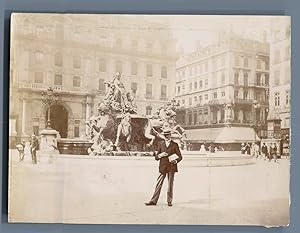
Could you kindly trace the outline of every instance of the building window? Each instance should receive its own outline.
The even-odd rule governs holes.
[[[286,105],[289,105],[290,101],[290,92],[288,91],[286,91],[286,102],[285,100]]]
[[[55,59],[55,66],[57,66],[61,67],[63,64],[63,58],[61,53],[56,53],[55,56],[54,61]]]
[[[205,94],[205,100],[208,100],[208,94]]]
[[[222,97],[225,97],[225,91],[222,91],[221,94]]]
[[[189,100],[189,105],[192,105],[192,97],[190,97]]]
[[[54,85],[56,85],[61,86],[62,84],[62,75],[60,74],[55,74]]]
[[[280,59],[281,61],[280,56],[280,50],[276,50],[274,56],[274,64],[276,64],[280,63]]]
[[[280,106],[280,94],[281,93],[277,92],[275,94],[275,106]]]
[[[259,59],[256,60],[257,65],[257,69],[261,69],[261,60]]]
[[[213,94],[213,98],[216,99],[217,97],[217,92],[214,92]]]
[[[36,83],[43,83],[43,73],[41,72],[35,72],[34,81]]]
[[[236,71],[234,74],[234,83],[235,85],[239,85],[239,72]]]
[[[280,83],[280,71],[278,70],[274,72],[274,85],[279,85]]]
[[[189,115],[189,120],[188,124],[191,125],[192,125],[193,120],[193,116],[191,112]]]
[[[269,62],[268,58],[265,62],[265,69],[268,70],[269,70]]]
[[[208,79],[205,79],[205,88],[209,87],[208,86]]]
[[[152,77],[153,75],[153,69],[151,64],[147,64],[146,71],[147,78],[148,77]]]
[[[262,74],[258,73],[256,75],[256,85],[260,86],[261,84],[261,75]]]
[[[131,74],[133,75],[137,75],[137,71],[138,67],[136,62],[132,62],[131,65]]]
[[[80,120],[75,120],[74,125],[74,137],[79,137],[79,132],[80,124]]]
[[[185,105],[185,100],[184,99],[181,101],[183,106]]]
[[[78,76],[73,76],[73,87],[80,87],[80,83],[81,85],[80,81],[80,77]]]
[[[105,85],[104,81],[106,80],[103,79],[99,79],[99,82],[98,89],[101,93],[105,93]]]
[[[284,81],[282,82],[289,83],[290,83],[290,67],[288,66],[286,67],[285,68],[285,72]]]
[[[137,83],[136,82],[132,82],[131,84],[131,88],[132,92],[134,95],[135,97],[137,90]]]
[[[263,83],[267,86],[269,86],[269,74],[265,74],[265,83]]]
[[[184,94],[185,89],[185,85],[183,83],[182,87],[182,91]]]
[[[161,85],[161,100],[166,100],[167,98],[167,86],[165,85]]]
[[[202,95],[200,95],[199,98],[199,102],[201,105],[202,101]]]
[[[180,95],[180,90],[181,90],[179,85],[177,88],[177,94]]]
[[[116,61],[116,68],[115,66],[116,72],[122,73],[122,62],[120,61]]]
[[[239,90],[235,90],[234,93],[234,98],[238,98],[239,96]]]
[[[248,86],[248,74],[246,71],[244,74],[244,86]]]
[[[106,60],[104,59],[100,59],[99,62],[99,71],[102,72],[106,72]]]
[[[234,64],[235,66],[239,66],[239,57],[237,54],[234,58]]]
[[[161,67],[161,78],[167,78],[167,68],[168,67],[165,66]]]
[[[208,70],[208,62],[205,62],[205,72],[209,71]]]
[[[192,91],[192,85],[194,84],[190,83],[189,86],[189,91]]]
[[[146,115],[151,115],[152,113],[152,106],[147,106],[146,109]]]
[[[199,83],[199,88],[202,89],[203,85],[203,81],[201,79]]]
[[[248,99],[248,90],[244,90],[243,93],[243,97],[244,99]]]
[[[152,99],[152,84],[146,84],[146,99]]]
[[[194,112],[194,123],[195,125],[199,122],[197,120],[198,116],[197,112]]]
[[[221,84],[224,85],[225,85],[225,74],[226,73],[222,72],[221,77]]]
[[[197,87],[197,82],[194,82],[194,88],[196,91]]]
[[[41,63],[43,59],[44,55],[41,51],[36,51],[35,54],[35,59],[36,63]]]
[[[248,58],[244,58],[244,67],[248,67]]]
[[[194,103],[196,104],[198,99],[196,95],[194,98]]]
[[[79,69],[81,66],[81,58],[78,56],[74,56],[73,59],[73,68]]]

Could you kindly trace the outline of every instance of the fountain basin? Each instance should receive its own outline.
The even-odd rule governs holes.
[[[90,148],[93,143],[85,139],[70,139],[64,138],[66,139],[58,139],[57,142],[57,146],[60,154],[64,154],[83,155],[88,155],[88,148]]]

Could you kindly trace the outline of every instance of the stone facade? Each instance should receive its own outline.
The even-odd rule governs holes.
[[[169,30],[160,30],[159,38],[147,28],[151,27],[153,30],[164,25],[146,21],[143,17],[138,18],[126,16],[103,16],[42,14],[21,14],[16,17],[12,17],[11,48],[10,58],[11,62],[10,73],[10,132],[11,140],[17,140],[21,137],[29,137],[34,131],[37,135],[39,131],[45,127],[47,109],[42,106],[42,99],[41,92],[46,90],[50,86],[59,94],[58,107],[53,107],[51,115],[53,127],[60,125],[61,129],[67,125],[66,132],[60,132],[62,136],[70,138],[84,137],[86,130],[85,121],[96,112],[98,103],[103,100],[105,93],[105,81],[111,81],[116,72],[121,72],[126,90],[131,90],[135,96],[139,113],[144,115],[153,113],[157,108],[167,103],[170,98],[174,96],[174,90],[175,64],[177,57],[175,50],[175,42]]]
[[[279,138],[284,135],[289,134],[290,126],[290,101],[291,79],[291,29],[290,18],[285,17],[283,18],[278,17],[272,20],[272,28],[271,26],[272,34],[270,48],[270,99],[269,106],[270,104],[269,121],[279,119],[281,120],[280,126],[282,128],[278,130],[282,131],[276,135],[269,135],[270,138],[275,137]],[[271,128],[268,132],[272,133]]]
[[[178,118],[178,122],[182,124],[186,129],[190,130],[202,128],[210,128],[230,126],[254,128],[259,137],[267,137],[266,132],[268,108],[269,82],[269,44],[265,41],[260,41],[248,39],[243,39],[240,35],[231,34],[224,34],[219,41],[212,45],[204,48],[200,48],[195,52],[184,57],[177,62],[176,75],[176,99],[181,108]]]

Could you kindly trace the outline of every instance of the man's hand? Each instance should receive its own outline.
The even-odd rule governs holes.
[[[177,164],[177,160],[173,160],[172,162],[173,164]]]

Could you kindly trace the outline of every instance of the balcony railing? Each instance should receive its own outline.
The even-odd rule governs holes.
[[[215,100],[210,100],[208,103],[208,105],[223,105],[227,102],[226,101],[225,99],[213,99]]]
[[[247,99],[235,98],[233,102],[235,104],[253,104],[253,100],[249,99]]]
[[[74,92],[85,92],[90,91],[83,87],[67,87],[55,85],[47,85],[42,83],[19,83],[18,87],[20,88],[29,89],[37,91],[44,90],[48,88],[51,86],[54,91],[63,92],[63,91]]]

